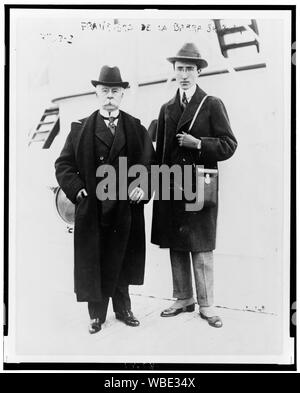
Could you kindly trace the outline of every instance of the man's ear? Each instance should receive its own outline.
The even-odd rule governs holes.
[[[197,71],[198,73],[198,77],[199,77],[201,73],[201,69],[200,67]]]

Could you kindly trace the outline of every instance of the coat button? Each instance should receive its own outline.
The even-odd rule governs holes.
[[[183,157],[182,162],[184,162],[185,164],[186,160],[185,157],[184,159]]]
[[[104,160],[104,157],[102,156],[99,157],[101,162],[102,161]]]

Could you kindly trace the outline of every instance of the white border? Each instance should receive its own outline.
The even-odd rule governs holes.
[[[112,357],[86,356],[75,357],[66,356],[62,357],[58,356],[53,357],[51,356],[14,356],[14,341],[15,333],[13,321],[15,318],[14,312],[13,295],[16,291],[15,284],[15,266],[11,262],[9,274],[9,298],[10,302],[9,323],[10,327],[8,344],[5,349],[9,357],[10,362],[84,362],[136,362],[137,357]],[[285,242],[284,253],[286,261],[289,261],[289,243],[290,239],[289,234],[289,196],[290,184],[289,180],[290,156],[290,133],[288,133],[288,142],[285,138],[285,152],[286,162],[284,172],[288,182],[285,189],[284,196],[285,200],[284,227],[287,229],[284,234]],[[15,228],[11,227],[15,219],[15,207],[12,203],[13,201],[12,196],[16,196],[16,183],[11,181],[17,177],[15,163],[10,159],[10,230],[9,234],[10,238],[10,245],[9,249],[10,257],[10,261],[14,261],[15,251],[13,246],[15,239]],[[289,71],[284,73],[285,83],[285,110],[288,115],[285,119],[285,123],[286,129],[290,130],[290,93],[289,89],[290,79],[290,49],[287,44],[285,48],[285,70]],[[249,10],[237,11],[198,10],[192,12],[193,19],[199,14],[200,19],[209,18],[209,14],[213,13],[215,18],[237,17],[232,13],[239,13],[239,18],[249,18]],[[199,363],[232,363],[232,359],[228,359],[228,356],[213,356],[213,360],[209,360],[210,355],[202,356],[185,357],[180,359],[180,363],[194,362]],[[255,357],[255,363],[269,363],[290,364],[291,361],[289,353],[293,353],[293,344],[291,339],[286,345],[289,347],[288,354],[282,357],[267,356]],[[166,356],[164,358],[139,356],[138,361],[146,363],[161,362],[171,363],[178,362],[178,358]],[[146,12],[142,11],[134,11],[136,19],[140,17],[163,18],[170,15],[170,11],[160,11],[156,17],[152,10]],[[253,17],[261,19],[266,18],[270,19],[278,16],[278,11],[253,11],[250,12]],[[15,148],[16,144],[15,133],[11,133],[10,138],[10,158],[15,155]],[[282,319],[288,321],[289,313],[289,296],[284,296],[284,302],[287,307],[284,306],[285,314]],[[233,356],[239,359],[239,363],[251,363],[254,356]],[[285,263],[284,275],[283,280],[285,284],[289,282],[289,265]],[[11,82],[10,108],[16,98],[16,90]],[[10,58],[10,77],[14,74],[15,70],[14,57],[13,52]],[[42,11],[45,11],[45,17],[49,17],[56,12],[60,12],[63,10],[52,10],[48,9],[46,10],[39,10],[39,18]],[[120,10],[117,15],[133,18],[133,10],[128,11]],[[183,18],[183,10],[172,11],[172,17],[177,18]],[[289,333],[289,323],[285,321],[284,328],[284,337],[288,337]],[[281,5],[277,0],[272,2],[266,2],[262,5]],[[11,130],[15,129],[15,119],[10,119],[10,124]],[[109,16],[111,11],[101,10],[102,15]],[[290,34],[290,29],[288,26],[285,35],[285,41]],[[80,2],[75,2],[65,1],[64,4],[80,4]],[[13,11],[28,11],[31,18],[33,10],[15,10]],[[284,285],[284,291],[289,293],[289,285]],[[248,1],[248,4],[254,5],[256,4],[261,5],[261,2],[252,2]],[[10,32],[11,46],[13,43],[13,31]],[[199,5],[199,2],[189,2],[184,4]],[[231,5],[239,5],[238,1],[230,1]],[[79,16],[80,10],[75,10],[74,17]],[[189,12],[184,13],[184,19],[190,16]],[[178,2],[171,2],[174,4],[182,5],[182,1]],[[60,2],[46,2],[49,4],[60,4]],[[118,4],[128,4],[127,2],[119,1]],[[66,14],[70,17],[70,10],[66,10]],[[40,2],[31,1],[31,4],[39,4]],[[18,1],[12,1],[13,5],[19,3]],[[207,1],[206,4],[213,4],[213,2]],[[137,4],[149,3],[141,1]],[[281,17],[283,17],[283,11],[281,11]],[[20,1],[20,5],[25,3]],[[92,0],[88,3],[92,5]],[[93,9],[89,11],[93,14]],[[2,242],[3,236],[0,237]],[[98,5],[96,1],[94,5]]]

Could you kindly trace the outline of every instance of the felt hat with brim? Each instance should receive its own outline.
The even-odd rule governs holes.
[[[176,56],[167,58],[167,60],[171,62],[171,63],[175,63],[177,61],[184,61],[191,62],[196,64],[198,68],[204,68],[208,66],[208,64],[206,60],[202,58],[198,49],[194,43],[187,43],[183,45],[183,47],[177,52]]]
[[[129,83],[122,80],[119,68],[115,66],[116,67],[110,67],[106,65],[101,68],[100,74],[98,80],[92,80],[91,82],[95,87],[98,85],[103,85],[113,87],[120,87],[127,88],[129,85]]]

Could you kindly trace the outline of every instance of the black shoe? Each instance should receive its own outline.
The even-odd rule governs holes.
[[[171,307],[162,311],[160,315],[162,317],[172,317],[177,315],[183,312],[193,312],[195,309],[195,304],[190,304],[192,305],[185,306],[181,308],[173,308]]]
[[[100,331],[101,330],[101,326],[100,319],[98,318],[94,318],[96,319],[91,319],[90,321],[89,328],[89,332],[90,334],[94,334]]]
[[[200,317],[203,319],[207,320],[208,324],[213,327],[217,328],[221,328],[223,325],[221,318],[218,316],[207,317],[207,316],[200,312]]]
[[[140,322],[136,319],[131,310],[123,310],[125,311],[115,313],[117,319],[123,322],[127,325],[133,327],[139,326],[140,324]]]

